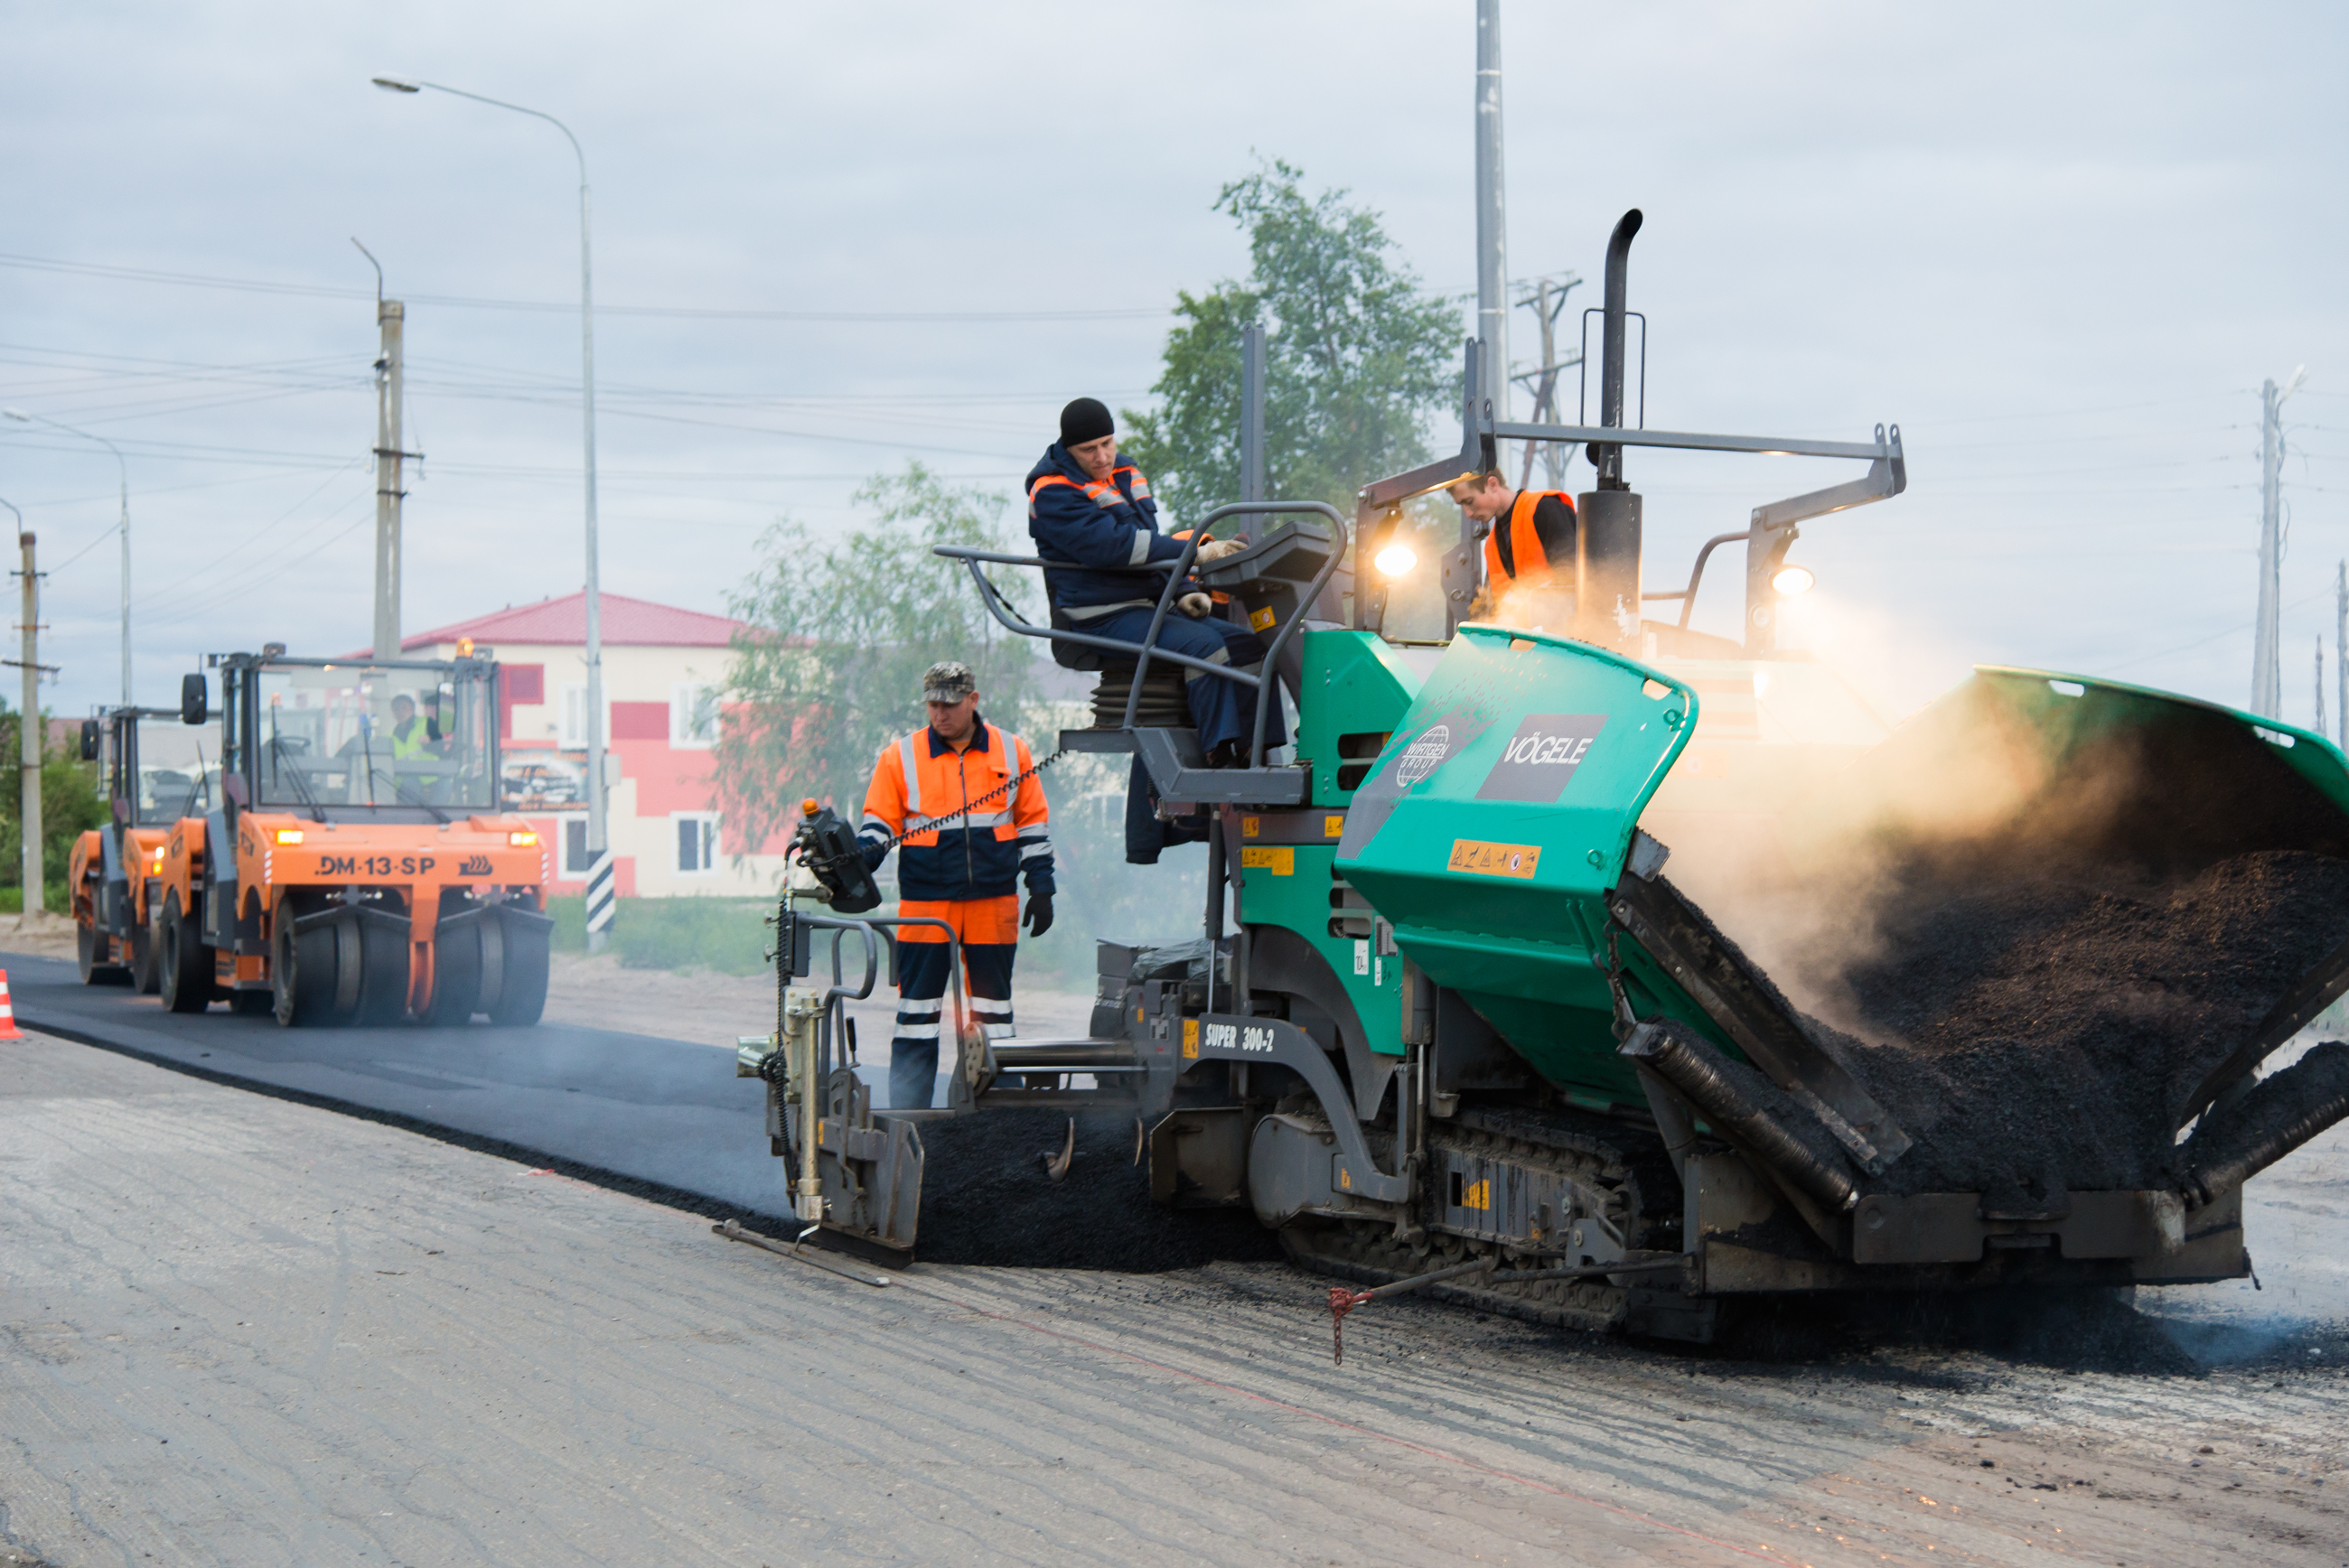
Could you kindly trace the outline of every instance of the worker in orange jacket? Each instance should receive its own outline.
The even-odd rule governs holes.
[[[1483,533],[1486,593],[1494,608],[1513,590],[1523,587],[1550,590],[1569,600],[1575,592],[1578,519],[1572,497],[1565,492],[1512,489],[1497,471],[1464,479],[1447,487],[1447,493]]]
[[[868,868],[877,869],[898,837],[899,915],[945,921],[960,944],[973,1017],[990,1040],[1012,1037],[1011,975],[1021,916],[1016,885],[1023,878],[1029,894],[1024,923],[1030,937],[1040,937],[1051,926],[1054,872],[1044,793],[1027,743],[979,717],[975,676],[965,664],[943,661],[926,672],[923,695],[931,721],[881,751],[867,791],[859,837]],[[929,1108],[937,1070],[939,1021],[949,976],[949,949],[945,934],[936,926],[906,925],[898,929],[899,1006],[890,1064],[889,1103],[892,1109]]]

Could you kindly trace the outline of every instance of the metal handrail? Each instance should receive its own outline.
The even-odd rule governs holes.
[[[1122,729],[1135,728],[1143,678],[1154,658],[1256,688],[1258,696],[1249,749],[1251,769],[1262,768],[1263,739],[1268,719],[1266,677],[1157,647],[1154,641],[1181,591],[1209,527],[1226,516],[1316,513],[1328,518],[1335,532],[1329,558],[1302,597],[1299,613],[1280,627],[1267,651],[1264,665],[1276,668],[1278,657],[1305,616],[1303,609],[1317,602],[1344,556],[1349,540],[1344,517],[1333,505],[1318,501],[1241,501],[1216,508],[1199,522],[1174,563],[1080,570],[1170,571],[1143,642],[1138,644],[1054,628],[1039,628],[1014,614],[979,568],[981,562],[1035,566],[1047,570],[1069,569],[1073,565],[956,546],[934,546],[934,554],[964,561],[981,591],[982,602],[999,623],[1016,634],[1137,655]]]
[[[1717,535],[1706,541],[1697,554],[1688,586],[1681,590],[1641,593],[1642,600],[1681,600],[1682,607],[1678,626],[1683,630],[1687,629],[1695,599],[1709,557],[1722,544],[1751,540],[1753,531],[1749,530]]]
[[[1054,627],[1039,627],[1012,613],[998,590],[980,570],[981,561],[993,560],[1013,564],[1027,563],[1021,560],[954,546],[935,546],[933,552],[938,556],[963,560],[980,590],[982,602],[998,623],[1016,634],[1078,645],[1123,655],[1135,653],[1134,644]],[[1230,668],[1161,649],[1160,657],[1191,668],[1251,685],[1257,684],[1257,678]],[[1061,563],[1037,562],[1050,569]]]
[[[1263,667],[1277,672],[1279,655],[1332,579],[1346,552],[1350,541],[1342,514],[1330,503],[1315,501],[1284,502],[1253,502],[1242,501],[1216,509],[1201,524],[1199,531],[1221,517],[1235,513],[1318,512],[1329,520],[1334,531],[1328,561],[1299,600],[1299,609],[1278,631],[1267,650]],[[1263,739],[1268,719],[1268,707],[1260,693],[1251,735],[1250,769],[1262,768]]]

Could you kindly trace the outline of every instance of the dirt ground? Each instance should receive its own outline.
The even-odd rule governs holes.
[[[35,915],[0,915],[0,949],[68,959],[77,957],[76,923],[69,916],[45,912]]]
[[[2004,1326],[1800,1335],[1776,1353],[1646,1346],[1552,1332],[1405,1299],[1350,1318],[1344,1366],[1331,1365],[1326,1284],[1275,1264],[1227,1264],[1154,1275],[919,1264],[879,1287],[712,1236],[710,1219],[427,1138],[36,1035],[0,1057],[0,1561],[76,1568],[100,1563],[1645,1563],[2341,1564],[2349,1552],[2349,1342],[2331,1288],[2326,1316],[2275,1309],[2287,1252],[2269,1227],[2270,1291],[2230,1293],[2219,1357],[2183,1357],[2176,1320],[2112,1300],[2074,1302]],[[2283,1192],[2338,1256],[2342,1150]]]

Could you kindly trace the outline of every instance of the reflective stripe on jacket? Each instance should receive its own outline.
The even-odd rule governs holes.
[[[1496,590],[1547,579],[1556,571],[1572,574],[1578,522],[1571,497],[1566,493],[1520,490],[1508,513],[1496,521],[1484,545],[1487,583]]]
[[[1147,479],[1121,459],[1107,480],[1092,480],[1063,447],[1055,443],[1030,471],[1026,480],[1030,535],[1042,560],[1092,568],[1128,567],[1179,558],[1185,546],[1158,530],[1156,507]],[[1048,570],[1044,574],[1050,603],[1081,624],[1135,604],[1154,605],[1164,582],[1164,574],[1133,572]]]
[[[1049,837],[1049,809],[1040,781],[1030,777],[1010,791],[999,788],[1034,765],[1028,743],[980,719],[968,748],[958,753],[926,725],[882,750],[866,795],[859,837],[869,866],[878,867],[889,840],[899,835],[898,882],[901,900],[966,900],[1011,895],[1023,874],[1030,892],[1053,891],[1054,869]],[[955,814],[974,799],[982,803],[965,818]]]

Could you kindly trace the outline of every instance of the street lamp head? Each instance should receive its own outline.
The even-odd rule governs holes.
[[[396,93],[415,94],[420,91],[420,84],[388,77],[376,77],[371,78],[374,85],[382,89]]]

